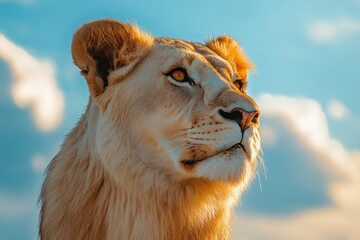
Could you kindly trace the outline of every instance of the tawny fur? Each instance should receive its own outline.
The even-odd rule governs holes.
[[[228,36],[224,35],[218,38],[211,40],[206,43],[206,46],[210,48],[220,56],[225,59],[230,63],[240,79],[247,80],[247,70],[253,70],[254,66],[253,65],[246,56],[244,52],[240,48],[238,43],[232,38]],[[246,86],[246,81],[244,85],[244,89]]]
[[[52,162],[48,169],[49,175],[43,185],[41,239],[89,239],[171,239],[175,240],[202,239],[228,239],[232,210],[229,206],[233,205],[238,196],[236,185],[210,182],[205,180],[191,180],[183,182],[168,182],[168,179],[164,181],[163,176],[157,176],[140,166],[132,172],[127,172],[123,186],[117,185],[105,171],[92,151],[94,147],[92,141],[94,135],[91,131],[93,123],[91,119],[96,117],[96,109],[88,110],[68,137],[61,150]],[[145,190],[143,186],[153,186]],[[163,189],[157,189],[160,183]],[[146,175],[146,179],[141,178]],[[122,231],[117,230],[121,227]]]
[[[87,108],[77,125],[66,138],[61,149],[48,167],[41,195],[40,237],[45,240],[76,239],[96,240],[100,239],[195,240],[224,240],[229,238],[230,226],[233,209],[241,193],[249,185],[256,167],[256,161],[244,161],[244,166],[248,168],[235,179],[231,178],[227,181],[193,177],[178,177],[166,168],[154,167],[142,157],[139,145],[149,147],[157,144],[151,134],[144,134],[141,142],[137,142],[134,129],[141,126],[136,124],[148,120],[137,116],[136,111],[141,115],[141,109],[146,108],[132,96],[136,93],[128,79],[146,57],[155,41],[153,37],[141,32],[136,27],[111,20],[104,20],[86,24],[75,34],[72,49],[75,64],[80,68],[88,83],[91,94]],[[233,65],[234,75],[240,75],[252,65],[239,51],[234,55],[230,53],[237,45],[226,37],[208,43],[209,48]],[[144,92],[139,101],[143,101],[143,105],[155,106],[161,104],[173,106],[170,102],[155,101]],[[232,104],[235,98],[232,94],[226,101],[217,99],[213,104]],[[96,57],[111,62],[99,67]],[[193,127],[200,122],[199,118],[192,121]],[[167,97],[168,91],[163,91],[162,98]],[[97,144],[99,138],[104,138],[104,142]],[[114,159],[118,160],[114,164],[109,160]],[[122,86],[118,83],[122,81],[126,81]],[[191,48],[198,48],[195,43]],[[109,121],[104,125],[103,120]],[[214,120],[214,125],[219,123]]]

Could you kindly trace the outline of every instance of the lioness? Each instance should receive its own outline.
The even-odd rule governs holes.
[[[46,240],[71,239],[142,239],[151,240],[228,239],[232,212],[241,193],[250,183],[256,170],[260,146],[259,111],[253,99],[246,94],[247,72],[252,66],[235,40],[227,36],[222,36],[202,44],[167,38],[156,38],[141,31],[137,27],[109,19],[88,22],[75,33],[72,44],[72,53],[74,61],[87,81],[90,92],[88,107],[76,126],[67,137],[61,149],[48,167],[41,194],[40,238]]]

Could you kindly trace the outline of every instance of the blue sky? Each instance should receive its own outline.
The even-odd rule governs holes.
[[[268,169],[266,179],[263,173],[256,179],[236,210],[234,238],[261,239],[330,239],[340,235],[344,239],[354,239],[360,236],[360,232],[353,223],[360,222],[360,203],[348,202],[350,197],[360,202],[360,153],[360,67],[360,0],[279,1],[184,1],[180,2],[160,1],[104,1],[94,2],[84,1],[0,0],[0,150],[2,154],[0,173],[0,239],[36,239],[37,210],[36,201],[43,175],[43,169],[57,151],[64,137],[76,122],[85,107],[88,96],[87,86],[72,62],[70,51],[72,35],[80,25],[90,20],[101,18],[114,18],[121,21],[135,22],[144,30],[158,36],[166,36],[202,42],[208,38],[226,33],[237,39],[256,66],[256,71],[250,75],[248,93],[258,101],[262,111],[263,148],[265,161]],[[36,76],[30,81],[40,88],[51,91],[51,97],[35,89],[30,97],[20,91],[27,76],[32,74]],[[309,225],[317,228],[312,235],[303,235]],[[40,97],[49,97],[48,105],[36,102]],[[49,111],[55,111],[51,116],[45,114]]]

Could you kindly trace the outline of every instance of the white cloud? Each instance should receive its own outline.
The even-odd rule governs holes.
[[[280,120],[289,126],[293,132],[310,151],[325,160],[324,165],[331,171],[338,173],[343,169],[343,175],[354,174],[351,166],[357,161],[359,152],[348,152],[340,142],[330,137],[326,117],[319,103],[313,100],[304,98],[295,98],[283,96],[279,96],[267,94],[263,94],[258,99],[258,103],[264,116]]]
[[[14,82],[12,88],[12,95],[16,104],[21,107],[31,107],[33,117],[38,128],[44,131],[49,131],[55,129],[60,123],[62,119],[64,107],[64,99],[62,94],[56,84],[54,69],[53,64],[48,61],[39,61],[33,57],[23,49],[8,40],[5,36],[0,34],[0,58],[5,60],[5,61],[9,66],[13,75]]]
[[[275,130],[270,126],[267,125],[263,126],[262,124],[261,128],[261,132],[262,144],[268,145],[270,146],[274,144],[276,142],[277,138],[277,134]]]
[[[48,164],[47,158],[44,155],[40,154],[35,154],[32,158],[32,166],[34,170],[41,172],[43,172]]]
[[[360,34],[360,20],[356,20],[347,18],[343,18],[331,21],[327,20],[322,20],[314,22],[308,27],[308,34],[311,40],[317,43],[323,43],[334,42],[343,38],[349,37],[353,35]]]
[[[329,136],[326,117],[319,103],[310,99],[263,94],[258,99],[258,103],[262,112],[263,117],[272,119],[287,124],[292,133],[300,142],[306,146],[308,151],[314,154],[322,163],[322,167],[327,170],[332,177],[328,185],[328,189],[329,196],[332,201],[332,205],[299,213],[293,216],[278,217],[274,217],[246,214],[241,214],[235,218],[234,223],[233,239],[318,239],[360,239],[360,231],[359,227],[360,215],[360,151],[349,151],[338,141]],[[267,174],[271,175],[271,171]]]
[[[327,109],[330,116],[337,119],[344,119],[349,113],[349,111],[347,107],[341,102],[337,100],[331,100],[328,105]]]

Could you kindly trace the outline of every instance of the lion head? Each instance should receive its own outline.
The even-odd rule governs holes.
[[[168,38],[155,38],[134,26],[107,19],[91,22],[84,25],[75,33],[72,45],[73,60],[87,81],[90,92],[90,99],[87,109],[77,125],[66,138],[61,149],[49,165],[41,194],[40,233],[41,239],[170,239],[176,240],[191,239],[228,239],[232,211],[241,193],[249,184],[256,170],[260,146],[259,111],[253,99],[246,94],[247,72],[252,66],[235,40],[227,36],[221,36],[203,44]]]
[[[75,34],[72,47],[74,61],[87,81],[91,94],[92,104],[100,109],[95,124],[95,151],[107,171],[116,179],[121,179],[120,173],[125,169],[138,168],[152,169],[154,173],[163,173],[175,180],[198,178],[215,181],[248,183],[254,174],[260,147],[259,110],[255,102],[246,92],[247,71],[253,67],[234,39],[228,36],[223,36],[210,40],[204,44],[169,38],[156,38],[139,30],[136,26],[124,24],[113,20],[100,20],[85,24]]]

